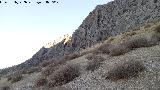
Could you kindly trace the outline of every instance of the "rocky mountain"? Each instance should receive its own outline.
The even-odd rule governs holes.
[[[42,47],[32,58],[21,64],[15,67],[25,68],[23,67],[29,67],[37,65],[44,60],[47,60],[60,57],[71,53],[76,52],[91,46],[106,39],[111,36],[115,36],[119,34],[130,30],[134,30],[135,26],[137,28],[148,22],[151,22],[160,19],[160,15],[159,10],[160,12],[160,1],[156,0],[115,0],[103,5],[99,5],[91,12],[89,14],[78,28],[72,35],[70,40],[67,42],[65,42],[65,39],[58,43],[52,47],[48,48]]]
[[[115,0],[103,5],[99,5],[91,12],[89,14],[75,32],[73,32],[72,37],[68,36],[58,43],[50,46],[52,47],[43,47],[35,54],[30,59],[25,61],[25,62],[15,66],[1,70],[0,71],[0,89],[5,90],[160,90],[160,12],[160,1],[156,0]]]

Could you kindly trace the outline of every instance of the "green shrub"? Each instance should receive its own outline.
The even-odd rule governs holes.
[[[80,75],[80,70],[78,66],[77,65],[67,64],[65,65],[60,66],[58,70],[57,70],[53,73],[51,73],[53,74],[49,76],[48,81],[49,79],[48,85],[49,87],[60,86],[67,83],[71,81]]]
[[[106,79],[112,80],[116,81],[115,80],[123,79],[127,79],[138,76],[138,73],[144,71],[145,68],[141,62],[137,61],[129,61],[127,62],[126,62],[118,66],[116,66],[108,72]]]

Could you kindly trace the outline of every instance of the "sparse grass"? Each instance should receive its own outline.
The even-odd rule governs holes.
[[[95,69],[99,68],[101,62],[105,60],[106,59],[101,56],[97,56],[99,55],[90,54],[92,55],[89,55],[85,58],[89,60],[89,61],[86,67],[86,70],[94,71]]]
[[[10,90],[10,87],[9,86],[5,86],[0,89],[1,90]]]
[[[43,86],[47,84],[47,82],[46,78],[39,78],[39,79],[35,81],[35,86],[38,87]]]
[[[48,79],[49,80],[48,85],[49,87],[60,86],[67,83],[71,81],[80,75],[80,71],[78,66],[77,65],[67,64],[65,65],[60,66],[58,70],[57,70],[53,73],[51,73],[53,74],[49,76]]]
[[[115,81],[121,79],[128,79],[133,77],[137,77],[139,72],[141,72],[145,70],[145,68],[141,62],[137,61],[128,61],[128,62],[121,64],[123,65],[116,66],[108,72],[106,79],[113,80]]]
[[[23,76],[21,75],[17,75],[15,76],[11,76],[7,78],[9,79],[6,79],[12,83],[18,82],[18,81],[22,80]]]

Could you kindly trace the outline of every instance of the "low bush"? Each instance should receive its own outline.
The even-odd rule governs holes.
[[[53,63],[49,65],[44,68],[46,69],[42,70],[41,74],[42,72],[42,75],[47,76],[51,75],[51,74],[55,72],[53,71],[56,71],[59,67],[61,65],[57,65]]]
[[[44,70],[42,70],[42,74],[46,76],[47,76],[51,75],[54,71],[58,69],[59,67],[60,66],[64,64],[70,59],[71,59],[71,58],[67,56],[66,58],[66,56],[59,59],[55,60],[54,60],[48,65],[46,66]],[[72,55],[71,54],[71,56],[72,56]],[[73,60],[73,57],[72,58]]]
[[[101,62],[105,60],[106,59],[101,56],[90,54],[92,55],[89,55],[85,58],[89,60],[89,61],[86,67],[86,70],[94,71],[94,70],[99,68]]]
[[[39,72],[41,69],[37,67],[33,67],[26,69],[22,70],[22,74],[30,74],[35,72]]]
[[[132,36],[129,40],[128,43],[129,48],[131,49],[143,47],[149,47],[155,45],[157,45],[160,39],[160,34],[153,31],[149,31],[151,32],[148,32],[136,35]]]
[[[35,81],[35,86],[39,87],[42,86],[46,85],[47,84],[47,80],[44,78],[39,78],[39,79]]]
[[[89,60],[92,60],[103,61],[106,59],[101,56],[92,54],[90,54],[85,57],[85,58]]]
[[[21,75],[18,75],[9,77],[8,78],[7,80],[12,82],[10,83],[14,83],[19,81],[22,80],[23,76]]]
[[[160,25],[156,26],[154,30],[158,33],[160,33]]]
[[[58,70],[57,70],[53,73],[51,73],[53,74],[49,76],[48,79],[49,80],[48,85],[49,87],[60,86],[67,83],[71,81],[80,75],[80,70],[78,66],[77,65],[67,64],[65,65],[60,66]]]
[[[127,43],[123,43],[119,44],[114,44],[110,45],[109,50],[109,55],[111,56],[115,56],[122,55],[130,51],[130,50],[126,44]]]
[[[62,58],[65,60],[72,60],[81,56],[79,53],[74,53],[72,54],[66,55]]]
[[[105,44],[103,44],[99,47],[95,49],[92,53],[95,54],[101,53],[105,54],[109,54],[109,46],[112,44],[107,43]]]
[[[98,48],[93,51],[93,54],[103,53],[104,54],[109,54],[111,56],[116,56],[121,55],[125,53],[130,51],[130,48],[128,48],[127,43],[113,44],[106,43],[108,44],[104,44],[102,45]]]
[[[122,79],[126,79],[138,76],[138,73],[144,71],[145,68],[141,62],[137,61],[129,61],[127,62],[126,62],[118,66],[116,66],[108,72],[106,79],[113,80],[115,81],[116,80]]]
[[[5,86],[0,89],[1,90],[10,90],[10,87],[9,86]]]
[[[100,66],[100,62],[98,62],[95,60],[91,61],[89,61],[86,67],[86,70],[93,71],[96,69],[98,69]]]
[[[45,67],[53,62],[50,60],[45,60],[41,63],[40,64],[41,67]]]

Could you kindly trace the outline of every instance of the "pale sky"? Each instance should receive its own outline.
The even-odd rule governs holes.
[[[0,4],[0,69],[14,65],[19,64],[32,57],[32,55],[36,53],[42,46],[51,41],[65,34],[72,34],[73,31],[77,29],[88,14],[94,9],[96,5],[103,4],[105,4],[112,0],[56,0],[60,3],[52,3],[50,2],[55,0],[17,0],[17,2],[21,2],[21,4],[19,3],[18,5],[14,3],[14,0],[3,0]],[[42,3],[38,5],[36,1],[41,1]],[[29,4],[30,3],[25,4],[23,1],[32,2]],[[48,4],[44,1],[49,1],[50,3]]]

